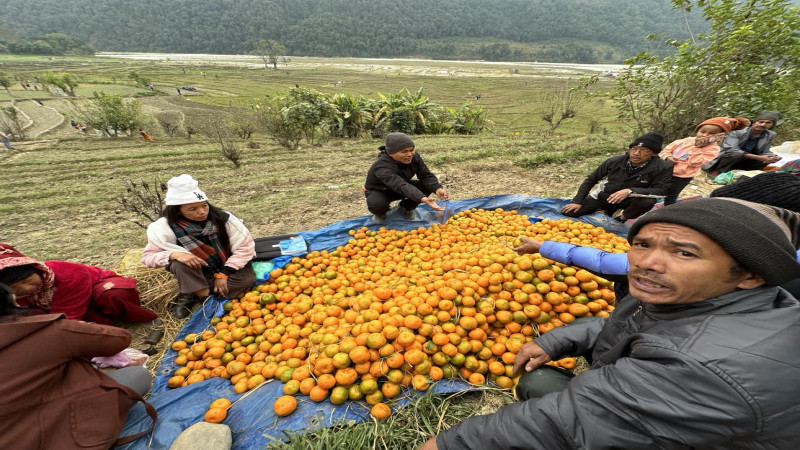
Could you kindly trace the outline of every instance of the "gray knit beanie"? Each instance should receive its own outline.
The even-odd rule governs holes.
[[[800,241],[800,214],[783,209],[736,199],[720,198],[709,198],[676,203],[645,214],[631,226],[627,237],[630,243],[643,226],[649,223],[670,223],[688,227],[704,234],[719,244],[738,262],[747,269],[762,276],[768,285],[779,285],[800,277],[800,264],[796,259],[796,246]]]
[[[717,197],[734,198],[786,209],[796,212],[800,212],[800,178],[787,172],[765,172],[750,178],[743,177],[738,182],[718,188],[710,193],[710,197]]]
[[[774,123],[778,122],[780,118],[780,114],[778,111],[767,110],[760,112],[755,121],[764,120],[770,120]]]
[[[392,154],[402,150],[409,147],[416,147],[413,141],[407,134],[399,132],[393,132],[386,135],[385,142],[385,149],[388,154]]]

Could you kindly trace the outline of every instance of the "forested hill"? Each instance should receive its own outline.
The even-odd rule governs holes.
[[[78,37],[99,51],[139,51],[237,54],[250,52],[253,42],[261,39],[274,40],[285,46],[289,55],[379,57],[415,56],[442,59],[470,59],[581,62],[618,62],[654,45],[644,38],[650,33],[665,33],[678,38],[688,37],[687,22],[695,33],[706,27],[698,13],[672,9],[668,0],[134,0],[3,0],[0,4],[0,39],[29,38],[48,33],[64,33]]]

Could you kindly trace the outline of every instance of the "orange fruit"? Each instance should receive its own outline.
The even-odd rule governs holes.
[[[184,376],[177,375],[168,379],[167,383],[168,387],[172,388],[176,388],[181,387],[185,380]]]
[[[294,396],[288,395],[284,395],[276,399],[273,405],[273,409],[276,415],[283,417],[288,415],[292,413],[296,410],[297,405],[297,401]]]
[[[371,415],[378,420],[384,420],[388,418],[391,414],[391,408],[384,403],[377,403],[373,405],[370,411]]]
[[[309,398],[315,402],[319,402],[323,401],[327,398],[328,394],[328,390],[323,388],[319,386],[314,386],[316,387],[312,388],[309,394]]]
[[[227,416],[226,408],[212,407],[205,413],[204,418],[205,422],[216,423],[221,423]]]
[[[225,398],[219,398],[211,402],[210,408],[224,408],[226,409],[230,407],[232,403],[231,401]]]

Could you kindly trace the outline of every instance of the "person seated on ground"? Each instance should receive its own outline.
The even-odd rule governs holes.
[[[715,159],[702,167],[712,176],[733,170],[760,170],[769,165],[782,159],[770,151],[771,144],[777,134],[770,130],[780,119],[780,114],[776,111],[762,111],[750,127],[728,133],[722,143],[720,153]]]
[[[10,289],[0,284],[0,357],[4,363],[0,367],[0,391],[4,392],[0,405],[0,422],[3,426],[0,435],[0,448],[38,449],[106,449],[114,445],[133,441],[146,433],[118,438],[132,401],[139,400],[150,388],[152,377],[146,367],[132,366],[104,373],[96,369],[89,361],[92,357],[116,355],[131,343],[131,334],[126,330],[110,326],[66,319],[63,314],[49,314],[30,316],[19,315]],[[151,417],[156,418],[155,410],[147,404]]]
[[[674,141],[664,148],[659,157],[673,164],[673,169],[670,188],[664,201],[666,206],[676,202],[680,193],[692,180],[701,171],[701,167],[716,158],[720,150],[719,144],[728,132],[745,128],[751,123],[747,118],[714,117],[706,120],[697,125],[695,129],[695,136]]]
[[[251,262],[256,253],[254,240],[246,226],[234,215],[209,203],[206,194],[199,189],[197,181],[186,173],[168,180],[165,200],[166,206],[160,218],[147,227],[148,242],[143,252],[142,263],[148,267],[164,267],[177,277],[179,293],[170,306],[170,313],[175,317],[181,319],[190,315],[192,306],[195,302],[204,300],[212,290],[221,298],[232,298],[254,285],[255,277]]]
[[[615,292],[620,300],[628,293],[626,279],[619,279],[615,277],[628,274],[628,262],[626,254],[608,252],[592,247],[577,246],[569,243],[550,241],[541,242],[525,237],[521,237],[521,245],[513,249],[519,254],[527,254],[540,253],[543,257],[566,264],[575,265],[602,275],[611,277],[615,283]],[[720,187],[711,192],[710,197],[734,198],[784,209],[796,214],[794,221],[800,222],[800,178],[787,173],[767,172],[751,178],[744,178],[733,184]],[[781,286],[800,300],[800,279],[789,281]],[[800,234],[794,237],[798,239],[792,242],[797,249],[797,260],[800,261]],[[788,211],[781,214],[788,216]]]
[[[631,194],[661,196],[665,196],[669,190],[673,165],[657,157],[662,148],[663,138],[661,133],[652,131],[634,140],[629,146],[629,151],[624,155],[615,156],[606,160],[585,179],[570,203],[563,207],[561,211],[565,216],[574,217],[585,215],[601,209],[608,215],[621,222],[638,217],[651,209],[656,204],[656,198],[642,197],[632,197]],[[592,188],[603,181],[595,197],[590,195]]]
[[[387,134],[384,145],[379,147],[380,152],[376,160],[369,169],[364,187],[368,210],[373,214],[376,222],[384,223],[392,201],[400,200],[399,208],[406,220],[414,219],[414,211],[420,203],[424,203],[437,212],[443,210],[430,195],[434,193],[442,200],[449,200],[449,194],[430,171],[419,154],[415,150],[414,141],[405,133],[394,132]],[[412,179],[416,175],[416,180]]]
[[[140,130],[138,130],[141,136],[144,140],[152,140],[152,137],[146,132],[141,128],[138,129]]]
[[[63,314],[69,319],[82,320],[104,324],[111,324],[113,320],[120,320],[136,323],[147,323],[155,321],[159,316],[141,305],[135,279],[121,276],[112,271],[93,266],[63,261],[49,260],[42,262],[24,255],[8,244],[0,243],[0,282],[9,286],[15,295],[17,303],[29,314]]]
[[[506,406],[493,414],[473,417],[427,441],[422,449],[587,448],[796,448],[800,442],[800,430],[793,425],[800,419],[800,389],[788,389],[800,376],[800,346],[800,302],[777,285],[800,276],[800,267],[789,235],[796,235],[800,229],[783,221],[776,209],[735,199],[712,198],[677,203],[649,213],[634,223],[628,233],[630,297],[623,299],[608,319],[594,318],[555,329],[522,346],[514,362],[514,372],[526,368],[516,389],[521,402]],[[587,354],[592,368],[576,376],[542,365],[550,360]]]

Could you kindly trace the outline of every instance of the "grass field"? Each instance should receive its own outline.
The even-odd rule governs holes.
[[[381,141],[368,138],[332,141],[290,152],[272,143],[265,134],[253,137],[260,149],[246,148],[242,167],[236,171],[220,155],[217,147],[200,136],[170,138],[157,128],[147,130],[156,138],[148,143],[137,137],[101,138],[79,134],[67,124],[72,108],[69,100],[41,91],[24,90],[16,83],[8,93],[0,91],[0,107],[14,103],[32,119],[34,132],[48,131],[16,144],[19,151],[0,155],[0,177],[3,187],[0,197],[3,237],[37,258],[60,258],[113,267],[128,249],[145,244],[144,230],[127,221],[116,200],[124,191],[123,180],[164,180],[184,172],[194,174],[213,201],[243,218],[256,236],[299,231],[367,213],[359,187]],[[480,65],[474,68],[462,64],[450,69],[442,62],[401,62],[378,65],[350,60],[306,61],[279,71],[228,66],[135,61],[98,58],[1,57],[5,73],[29,80],[45,70],[66,71],[79,76],[78,98],[89,96],[95,91],[128,95],[144,91],[126,77],[133,70],[149,76],[163,95],[139,98],[147,113],[174,111],[186,118],[222,113],[226,106],[239,105],[266,94],[284,92],[296,83],[326,92],[349,92],[376,98],[378,92],[393,93],[405,87],[413,91],[422,85],[433,102],[454,107],[472,98],[474,103],[484,106],[494,124],[491,132],[478,136],[417,136],[417,147],[435,172],[446,175],[446,183],[456,199],[509,192],[561,197],[571,195],[580,179],[610,152],[622,151],[627,135],[613,119],[613,110],[599,102],[589,105],[553,137],[544,136],[544,122],[537,119],[538,99],[548,86],[560,86],[562,73],[511,74],[507,66]],[[515,165],[543,152],[556,152],[572,147],[597,149],[590,156],[568,164],[546,165],[531,171]],[[587,135],[590,120],[600,120],[609,134]],[[193,86],[199,90],[191,95],[178,96],[172,86]],[[47,108],[36,105],[31,99],[39,99]],[[440,75],[448,70],[464,75]],[[475,93],[481,93],[481,100],[474,102]],[[103,230],[103,239],[97,239],[98,230]]]
[[[7,92],[0,92],[0,107],[13,103],[31,120],[31,138],[15,144],[17,151],[0,153],[0,220],[1,240],[38,259],[60,259],[115,268],[128,250],[145,246],[145,230],[132,223],[116,199],[125,192],[124,181],[163,181],[185,172],[194,175],[212,202],[242,217],[255,237],[320,228],[340,220],[367,214],[361,186],[381,140],[367,138],[333,141],[289,151],[274,144],[266,135],[256,134],[252,140],[258,148],[246,148],[241,168],[235,170],[221,155],[217,145],[201,136],[169,138],[158,126],[148,130],[155,140],[147,142],[137,137],[101,138],[76,132],[68,123],[72,109],[70,100],[41,91],[23,90],[18,82]],[[132,69],[152,79],[160,95],[139,98],[149,114],[173,112],[184,120],[223,113],[227,107],[242,105],[251,99],[283,92],[296,84],[326,92],[347,92],[377,99],[377,93],[395,93],[404,87],[413,92],[422,87],[433,102],[455,108],[467,100],[485,108],[494,124],[491,132],[477,136],[415,136],[416,147],[455,199],[515,193],[546,197],[570,197],[586,174],[608,156],[623,152],[631,132],[616,121],[613,108],[601,99],[592,101],[553,135],[545,134],[545,123],[539,119],[542,94],[588,73],[576,69],[522,68],[515,75],[508,65],[426,62],[299,59],[276,71],[216,62],[139,61],[103,58],[0,57],[3,72],[29,81],[45,70],[67,71],[79,77],[78,97],[88,97],[95,91],[127,95],[145,92],[126,77]],[[425,400],[378,428],[369,424],[362,427],[323,430],[284,448],[334,448],[333,441],[348,449],[351,442],[363,442],[363,448],[396,448],[399,441],[412,448],[437,429],[424,428],[418,416],[439,418],[438,427],[463,419],[484,404],[491,412],[509,399],[506,394],[473,394],[451,399]],[[198,92],[178,97],[175,87],[194,86]],[[597,121],[605,131],[589,135],[590,121]]]

